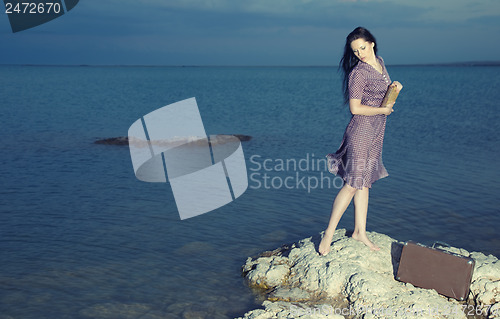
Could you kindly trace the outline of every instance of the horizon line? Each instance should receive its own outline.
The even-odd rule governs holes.
[[[181,64],[177,65],[159,64],[101,64],[46,64],[24,63],[16,63],[8,64],[0,63],[0,66],[28,66],[41,67],[45,66],[66,67],[287,67],[291,68],[295,67],[299,68],[301,67],[308,68],[317,67],[319,68],[324,67],[339,67],[336,65],[236,65],[238,64],[233,65],[201,64]],[[438,63],[440,62],[432,63],[391,64],[386,65],[388,66],[500,66],[500,60],[498,61],[468,61],[458,62]]]

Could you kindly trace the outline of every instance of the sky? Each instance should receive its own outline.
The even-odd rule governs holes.
[[[4,9],[0,17],[0,64],[143,65],[252,65],[327,66],[338,65],[348,33],[358,26],[367,27],[377,39],[379,53],[388,64],[409,64],[448,63],[470,61],[500,61],[500,0],[81,0],[76,7],[62,16],[47,23],[21,32],[13,33]]]

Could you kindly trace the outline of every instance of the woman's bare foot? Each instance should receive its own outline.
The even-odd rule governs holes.
[[[352,234],[352,238],[363,243],[367,246],[372,250],[376,251],[380,250],[380,248],[368,239],[366,233],[362,234],[362,235],[358,233],[360,232],[355,232]]]
[[[334,232],[330,232],[327,230],[325,230],[324,234],[319,246],[318,250],[320,255],[323,256],[327,255],[330,251],[331,242],[333,238]]]

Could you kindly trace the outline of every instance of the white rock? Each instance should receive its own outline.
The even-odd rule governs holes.
[[[302,303],[276,302],[264,301],[263,305],[266,310],[262,309],[253,310],[247,313],[242,317],[237,319],[268,319],[272,318],[285,319],[338,319],[343,319],[343,315],[336,315],[334,308],[327,304],[310,306]]]
[[[500,303],[496,303],[490,308],[489,313],[489,317],[487,318],[496,318],[494,319],[500,318]]]
[[[332,241],[331,252],[326,256],[320,256],[317,251],[318,238],[306,238],[284,249],[279,249],[255,259],[249,258],[242,270],[250,285],[274,290],[267,295],[268,300],[263,303],[264,309],[250,311],[242,318],[249,319],[272,318],[323,318],[327,313],[317,309],[332,309],[326,318],[336,318],[331,315],[342,318],[341,314],[354,318],[400,318],[404,317],[427,318],[466,318],[459,302],[440,295],[434,290],[420,288],[394,280],[403,243],[382,234],[372,232],[367,235],[382,249],[373,251],[363,244],[345,235],[346,230],[338,229]],[[479,252],[469,252],[461,248],[450,247],[445,250],[473,257],[476,262],[470,297],[471,301],[477,303],[477,307],[484,307],[497,303],[493,308],[498,309],[500,300],[500,261],[492,255],[487,256]]]
[[[500,302],[500,280],[495,282],[491,281],[487,281],[484,285],[484,290],[480,291],[477,296],[477,300],[482,304],[487,305],[492,305],[498,302]]]

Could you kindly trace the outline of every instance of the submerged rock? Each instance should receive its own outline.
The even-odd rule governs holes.
[[[482,314],[482,318],[500,318],[500,261],[493,255],[487,256],[479,252],[470,253],[463,249],[450,247],[445,249],[475,258],[476,263],[467,304],[438,294],[435,290],[418,288],[410,284],[397,281],[395,277],[397,271],[403,243],[383,234],[371,232],[367,235],[380,247],[380,251],[371,251],[368,247],[346,235],[345,229],[338,229],[333,239],[330,253],[326,256],[320,256],[317,251],[321,236],[314,236],[260,255],[255,258],[249,257],[243,267],[243,273],[249,285],[265,296],[264,309],[257,309],[246,313],[241,319],[292,318],[467,318],[466,314]]]
[[[119,137],[115,137],[102,139],[99,139],[94,142],[95,144],[114,145],[129,145],[129,138],[126,136]],[[241,141],[248,141],[252,139],[252,137],[247,135],[237,134],[226,135],[224,134],[214,135],[210,136],[211,143],[223,143],[231,136],[237,137]],[[185,138],[177,138],[169,140],[159,141],[153,141],[153,143],[179,144],[187,142],[190,143],[195,142],[195,137],[187,137]],[[196,138],[201,140],[202,138]]]
[[[114,145],[128,145],[128,137],[124,136],[126,137],[117,137],[102,139],[97,140],[93,143],[97,144]]]

